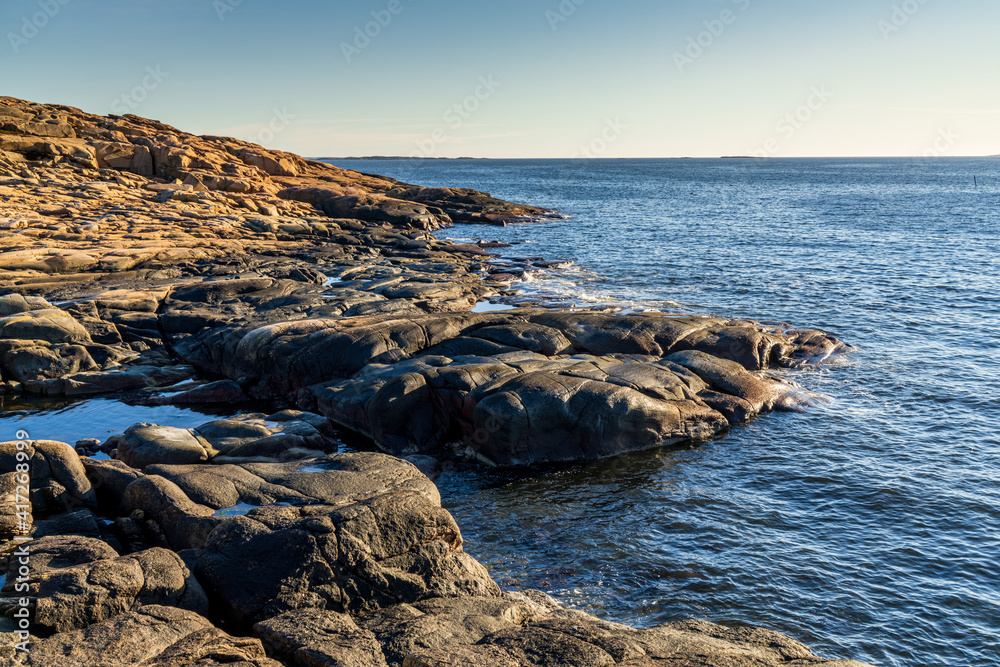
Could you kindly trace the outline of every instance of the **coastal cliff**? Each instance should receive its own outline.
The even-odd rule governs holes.
[[[859,665],[818,659],[799,643],[770,631],[686,621],[637,631],[573,611],[537,591],[503,591],[463,547],[461,533],[427,475],[441,459],[524,466],[587,460],[707,438],[770,410],[797,410],[809,399],[768,371],[821,362],[849,348],[824,332],[718,318],[519,309],[485,313],[472,310],[517,282],[519,269],[491,264],[493,244],[452,244],[429,234],[455,222],[505,224],[538,220],[554,213],[463,189],[422,188],[222,137],[198,137],[138,116],[98,117],[69,107],[0,99],[0,391],[45,396],[137,396],[152,404],[232,406],[234,416],[187,430],[141,423],[110,439],[69,444],[45,440],[0,443],[0,542],[29,533],[30,573],[25,577],[32,608],[32,653],[0,647],[0,655],[34,665],[209,665],[667,665]],[[341,453],[334,426],[365,434],[382,453]],[[18,559],[8,557],[0,608],[17,610]],[[23,474],[30,475],[29,522],[16,511]],[[252,400],[273,405],[273,414],[242,414],[238,407]]]

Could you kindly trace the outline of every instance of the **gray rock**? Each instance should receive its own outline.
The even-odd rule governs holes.
[[[409,654],[422,650],[459,645],[473,645],[488,635],[511,628],[518,627],[529,621],[539,618],[541,609],[528,601],[506,596],[502,598],[475,598],[469,597],[441,598],[390,607],[373,613],[358,620],[360,626],[372,632],[381,644],[388,662],[393,665],[401,664]]]
[[[466,454],[493,464],[517,465],[599,458],[711,436],[730,426],[725,417],[697,396],[708,387],[703,380],[678,365],[639,362],[614,358],[552,358],[524,353],[486,358],[449,359],[431,356],[365,370],[352,379],[314,390],[317,407],[334,421],[371,436],[380,447],[398,455],[435,452],[452,433],[462,434]]]
[[[141,470],[153,464],[184,464],[204,462],[216,453],[206,442],[197,438],[189,430],[146,423],[132,425],[123,435],[109,439],[109,446],[115,447],[115,458],[130,466]]]
[[[42,573],[49,570],[57,570],[91,562],[118,558],[119,554],[112,546],[100,540],[82,536],[48,536],[30,541],[26,547],[32,573]],[[8,579],[3,591],[9,592],[13,589],[18,563],[11,559],[6,572]]]
[[[814,332],[792,334],[752,323],[711,318],[520,311],[513,313],[453,314],[284,322],[253,329],[229,329],[202,343],[196,362],[211,371],[242,379],[250,394],[263,398],[298,393],[300,406],[317,409],[332,421],[370,436],[381,449],[399,455],[436,454],[458,434],[463,442],[457,454],[504,466],[586,460],[710,437],[765,410],[797,408],[801,401],[798,390],[758,374],[761,370],[800,363],[795,355],[844,349],[838,341]],[[398,280],[384,289],[401,290]]]
[[[380,454],[339,454],[309,462],[280,464],[272,463],[212,466],[154,466],[127,488],[122,503],[122,513],[140,513],[150,535],[162,534],[164,542],[175,550],[186,549],[185,558],[225,620],[238,628],[248,628],[254,623],[288,611],[313,608],[354,614],[432,597],[464,595],[499,596],[499,589],[480,564],[463,552],[460,531],[449,513],[440,507],[440,498],[434,485],[411,464]],[[213,507],[231,507],[238,504],[250,504],[243,517],[214,511]]]
[[[58,515],[52,518],[35,522],[32,526],[31,536],[35,539],[48,536],[60,536],[77,535],[94,538],[101,538],[103,525],[97,515],[89,509],[82,509],[77,511]]]
[[[245,627],[290,610],[313,608],[355,614],[430,597],[462,595],[497,596],[500,590],[481,566],[461,550],[461,537],[451,515],[416,492],[394,492],[374,499],[335,508],[328,506],[262,508],[224,522],[209,537],[204,548],[192,561],[194,570],[223,616],[236,627]]]
[[[454,665],[520,667],[648,667],[655,665],[681,665],[695,667],[869,667],[854,661],[828,661],[818,658],[797,642],[775,632],[754,628],[731,629],[705,622],[695,621],[666,624],[646,630],[638,630],[598,620],[581,612],[562,610],[520,626],[500,630],[484,637],[475,644],[463,644],[412,651],[402,662],[403,667],[450,667]]]
[[[268,658],[258,639],[232,637],[213,627],[209,621],[194,612],[164,606],[150,605],[79,630],[61,633],[32,642],[27,664],[32,667],[175,667],[182,665],[209,667],[220,665],[238,665],[242,667],[282,667],[281,663]]]
[[[7,294],[0,297],[0,317],[4,317],[21,313],[33,311],[49,310],[54,307],[43,298],[32,296],[24,296],[20,294]]]
[[[326,610],[308,609],[289,612],[256,624],[253,629],[255,634],[271,652],[292,665],[307,667],[388,667],[381,646],[371,632],[360,628],[349,616]]]
[[[93,371],[99,368],[85,346],[62,344],[54,345],[40,341],[4,341],[0,346],[0,363],[6,376],[15,378],[22,383],[55,378],[83,371]]]
[[[39,568],[33,561],[27,596],[35,601],[34,626],[57,632],[80,629],[148,604],[160,604],[205,614],[208,610],[208,602],[204,592],[177,554],[164,549],[155,548],[131,555],[79,564],[63,568],[55,568],[51,561],[46,568]]]
[[[339,454],[300,463],[249,463],[236,465],[198,466],[154,466],[147,471],[172,483],[194,502],[216,509],[228,508],[238,504],[265,506],[280,504],[319,504],[336,506],[368,500],[397,491],[410,491],[422,495],[431,503],[440,505],[440,496],[436,487],[415,467],[392,457],[380,454],[365,453],[361,454]]]

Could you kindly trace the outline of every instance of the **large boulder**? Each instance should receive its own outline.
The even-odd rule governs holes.
[[[303,463],[265,463],[213,466],[153,466],[127,488],[122,503],[122,529],[129,521],[175,550],[187,549],[185,558],[224,620],[234,628],[247,629],[254,623],[288,611],[313,608],[353,614],[432,597],[467,595],[492,597],[500,591],[482,566],[462,551],[462,535],[450,514],[440,507],[440,498],[434,485],[410,463],[379,454],[339,454]]]
[[[191,377],[195,369],[188,366],[168,366],[134,365],[126,368],[114,368],[103,371],[76,372],[57,378],[26,383],[25,388],[29,392],[44,395],[79,397],[101,394],[124,392],[173,384]]]
[[[251,395],[266,398],[297,393],[301,406],[317,410],[334,421],[371,437],[381,449],[399,455],[432,453],[457,440],[461,445],[457,453],[494,464],[513,465],[586,460],[710,437],[735,424],[772,409],[795,409],[804,401],[801,391],[763,375],[768,368],[792,366],[845,346],[830,337],[717,318],[519,311],[512,313],[456,313],[385,318],[310,319],[217,331],[187,349],[189,360],[206,370],[240,379]]]
[[[337,509],[326,506],[261,508],[228,520],[213,532],[192,566],[225,617],[239,628],[287,611],[306,608],[328,609],[355,614],[430,597],[462,595],[499,595],[499,589],[482,566],[462,551],[459,530],[450,515],[419,494],[400,492]]]
[[[0,317],[5,317],[16,314],[33,311],[50,310],[54,308],[43,298],[35,296],[26,296],[19,294],[7,294],[0,297]]]
[[[312,389],[319,410],[333,420],[372,437],[379,446],[399,456],[433,451],[459,433],[466,453],[491,464],[518,465],[600,458],[714,435],[730,426],[727,418],[699,397],[709,386],[696,374],[668,361],[649,362],[611,357],[549,358],[532,353],[511,353],[489,357],[424,357],[392,365],[370,367],[350,380]]]
[[[98,561],[118,558],[119,554],[110,544],[97,539],[80,536],[49,536],[30,541],[24,548],[28,555],[32,574],[42,573],[51,570],[57,570]],[[11,559],[6,573],[8,578],[3,591],[8,592],[13,591],[19,565],[16,559]]]
[[[116,522],[116,529],[127,537],[131,544],[142,544],[146,542],[152,545],[168,547],[174,550],[203,546],[211,533],[224,519],[213,516],[214,511],[189,499],[180,488],[168,480],[156,475],[147,475],[138,478],[127,487],[120,502],[120,515]]]
[[[102,446],[103,450],[112,452],[117,460],[139,470],[149,470],[156,465],[175,466],[202,463],[212,460],[217,463],[226,463],[260,461],[284,461],[317,457],[337,449],[337,441],[323,433],[315,424],[324,420],[316,415],[306,416],[302,418],[285,420],[279,423],[266,423],[262,415],[247,415],[210,422],[193,429],[184,429],[147,423],[134,424],[119,436],[113,436]]]
[[[189,430],[140,422],[128,428],[122,436],[116,436],[110,439],[106,446],[114,448],[116,458],[134,468],[143,469],[150,465],[159,463],[174,464],[198,463],[206,461],[216,453],[207,443],[199,439]]]
[[[140,472],[123,462],[114,460],[101,460],[84,457],[80,459],[84,466],[86,474],[91,483],[96,495],[99,509],[107,515],[117,516],[120,503],[128,486],[142,476]]]
[[[387,222],[398,226],[421,229],[437,229],[448,225],[452,221],[442,210],[416,203],[375,194],[361,195],[347,195],[344,191],[326,188],[289,188],[278,192],[279,197],[310,203],[327,215],[333,218],[352,218],[376,222]]]
[[[6,340],[0,342],[0,364],[5,376],[14,378],[23,383],[58,378],[80,372],[95,371],[99,368],[86,347],[80,345],[58,344],[54,345],[43,341]]]
[[[194,502],[219,511],[239,504],[259,507],[283,504],[288,505],[318,504],[336,506],[373,499],[392,492],[405,491],[420,494],[433,504],[439,505],[441,501],[437,487],[414,466],[382,454],[362,453],[356,454],[340,454],[294,463],[249,463],[207,466],[196,465],[180,466],[157,465],[146,471],[173,484]]]

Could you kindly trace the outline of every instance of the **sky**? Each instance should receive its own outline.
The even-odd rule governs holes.
[[[0,95],[74,106],[95,114],[136,113],[194,133],[232,136],[312,157],[388,155],[431,157],[546,158],[697,157],[756,155],[764,157],[992,155],[1000,153],[1000,2],[992,0],[520,0],[489,2],[454,0],[3,0],[0,10]]]

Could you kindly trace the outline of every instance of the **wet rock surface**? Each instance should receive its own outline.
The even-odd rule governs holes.
[[[820,660],[795,641],[769,631],[689,622],[636,631],[562,607],[542,592],[501,590],[483,566],[464,550],[461,533],[427,475],[460,460],[519,466],[578,461],[704,438],[772,409],[798,409],[807,399],[782,371],[828,359],[849,348],[823,332],[716,318],[531,310],[473,313],[472,308],[548,262],[536,259],[521,267],[496,260],[494,243],[452,244],[429,234],[456,221],[506,225],[553,214],[470,190],[423,188],[341,169],[232,139],[193,135],[139,116],[96,117],[74,108],[0,99],[0,392],[60,397],[116,395],[145,405],[231,405],[231,415],[188,430],[141,422],[114,436],[69,444],[44,440],[0,443],[0,610],[11,617],[29,607],[31,636],[11,634],[11,620],[0,624],[0,661],[38,666],[213,665],[443,666],[448,665],[858,665]],[[340,426],[367,436],[382,452],[344,452]],[[29,641],[30,653],[15,650],[16,641]]]

